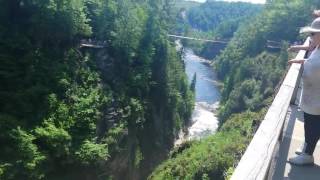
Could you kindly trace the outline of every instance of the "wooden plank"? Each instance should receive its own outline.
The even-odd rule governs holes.
[[[276,96],[265,117],[243,156],[240,161],[231,178],[231,180],[262,180],[266,178],[274,152],[276,146],[278,142],[279,137],[282,131],[285,118],[292,98],[295,93],[301,73],[301,65],[297,64],[293,64],[290,68]],[[296,58],[303,58],[306,52],[304,51],[300,51]],[[310,42],[306,39],[306,43]]]
[[[293,88],[286,86],[282,86],[279,91],[272,105],[269,110],[250,144],[242,158],[231,179],[237,180],[244,179],[242,180],[259,179],[264,179],[267,172],[269,163],[272,157],[274,146],[275,146],[281,131],[283,123],[291,98],[293,92]]]

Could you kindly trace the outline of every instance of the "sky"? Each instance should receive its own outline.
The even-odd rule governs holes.
[[[221,0],[223,1],[236,2],[234,1],[248,2],[255,3],[264,4],[266,0]],[[186,0],[189,1],[204,2],[207,0]]]

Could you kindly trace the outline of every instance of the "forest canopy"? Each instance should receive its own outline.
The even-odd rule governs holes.
[[[212,61],[219,78],[223,82],[222,95],[218,114],[220,123],[219,131],[214,135],[200,141],[189,142],[179,149],[175,150],[171,158],[160,164],[156,169],[149,177],[149,179],[228,179],[232,176],[233,171],[259,125],[272,99],[278,85],[285,74],[287,67],[287,62],[291,54],[288,54],[287,49],[289,45],[295,42],[304,40],[305,37],[299,35],[299,28],[308,24],[311,20],[311,14],[310,9],[320,9],[320,1],[310,0],[305,1],[301,0],[286,1],[288,0],[269,0],[266,4],[260,13],[259,13],[244,24],[240,24],[230,41],[223,51],[216,57]],[[276,49],[272,49],[267,46],[268,41],[276,41],[280,46]]]
[[[193,108],[193,94],[188,85],[182,62],[171,42],[167,39],[167,21],[170,11],[170,5],[168,1],[94,0],[0,0],[0,152],[0,179],[90,179],[125,178],[134,177],[138,179],[145,177],[156,164],[164,158],[168,150],[172,147],[174,137],[187,121]],[[104,47],[99,49],[82,47],[80,42],[85,41],[91,43],[102,42]]]

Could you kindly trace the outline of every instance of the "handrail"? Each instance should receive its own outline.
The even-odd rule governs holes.
[[[259,128],[255,134],[253,138],[246,151],[242,157],[231,178],[231,180],[263,180],[267,178],[269,171],[270,165],[274,155],[276,147],[279,142],[281,138],[278,138],[281,136],[286,115],[291,102],[295,99],[302,71],[301,64],[292,64],[279,90],[264,119],[261,123]],[[306,51],[301,50],[296,57],[298,59],[302,59],[305,57]],[[309,39],[307,39],[303,45],[309,45]]]

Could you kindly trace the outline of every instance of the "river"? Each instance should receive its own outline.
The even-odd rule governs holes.
[[[214,134],[218,127],[217,109],[219,105],[220,96],[220,92],[218,88],[218,84],[217,77],[213,69],[209,64],[209,61],[200,57],[195,55],[191,49],[185,49],[183,59],[185,63],[185,70],[190,84],[195,73],[197,77],[196,81],[195,92],[196,97],[195,98],[196,102],[195,104],[195,108],[192,114],[190,127],[188,127],[188,132],[185,134],[181,132],[178,139],[174,144],[178,145],[187,140],[196,139],[200,139],[209,135]],[[182,46],[179,43],[178,48]]]

